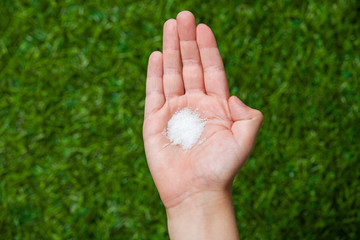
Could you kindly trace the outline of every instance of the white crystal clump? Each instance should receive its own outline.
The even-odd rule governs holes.
[[[206,124],[206,119],[202,119],[199,114],[199,113],[188,108],[184,108],[176,112],[168,122],[168,126],[166,131],[166,135],[172,144],[181,146],[184,150],[188,150],[192,148],[196,144],[200,137],[203,131]]]

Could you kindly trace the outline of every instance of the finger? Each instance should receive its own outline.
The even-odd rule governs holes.
[[[229,97],[229,106],[232,119],[234,122],[232,127],[232,131],[236,140],[242,148],[250,154],[254,144],[256,137],[261,125],[263,120],[263,116],[261,112],[255,109],[253,109],[247,106],[235,96]]]
[[[165,101],[163,89],[162,76],[163,76],[162,53],[158,51],[156,51],[151,54],[149,58],[147,75],[146,86],[145,112],[145,118],[151,113],[156,110],[162,107]]]
[[[229,97],[229,90],[223,63],[219,50],[218,50],[215,38],[210,28],[204,24],[198,24],[196,31],[196,36],[198,47],[199,45],[201,60],[202,64],[204,73],[204,80],[206,92],[209,95],[214,95],[226,98],[227,100]]]
[[[187,11],[183,11],[178,14],[176,19],[178,26],[178,31],[180,42],[181,56],[183,68],[182,72],[184,81],[185,91],[186,92],[198,91],[205,92],[203,78],[203,72],[201,64],[200,56],[199,51],[196,40],[196,33],[195,31],[196,27],[195,22],[195,18],[191,12]]]
[[[164,68],[163,85],[165,97],[178,96],[184,94],[184,88],[181,73],[182,66],[181,65],[180,51],[178,35],[177,30],[177,23],[175,19],[170,19],[165,22],[164,26],[163,35],[163,66]]]

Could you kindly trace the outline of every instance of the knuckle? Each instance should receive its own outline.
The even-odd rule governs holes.
[[[223,66],[212,64],[214,65],[210,65],[204,68],[204,73],[208,73],[211,74],[215,72],[224,72],[224,70]]]

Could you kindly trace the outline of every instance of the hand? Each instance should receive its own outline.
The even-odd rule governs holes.
[[[179,208],[202,196],[224,196],[224,199],[231,197],[231,186],[235,176],[250,154],[258,131],[262,122],[263,116],[260,112],[245,105],[236,97],[230,97],[224,68],[215,38],[210,28],[203,24],[195,25],[195,18],[190,12],[184,11],[178,14],[176,20],[170,19],[164,24],[163,41],[163,53],[157,51],[152,53],[149,60],[146,87],[145,118],[143,128],[143,134],[146,154],[149,167],[158,191],[167,211]],[[167,127],[167,123],[175,112],[185,107],[196,109],[207,122],[201,137],[205,140],[202,144],[198,144],[186,151],[179,146],[170,144],[163,132]]]

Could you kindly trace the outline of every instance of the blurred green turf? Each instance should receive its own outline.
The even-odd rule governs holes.
[[[142,139],[142,125],[147,57],[152,51],[161,49],[162,23],[169,18],[174,18],[179,11],[187,9],[195,13],[198,23],[203,22],[213,28],[223,57],[232,94],[237,95],[249,105],[262,111],[265,118],[254,152],[234,182],[234,202],[241,239],[360,239],[360,223],[360,96],[360,2],[355,0],[321,1],[292,1],[288,0],[260,1],[202,1],[198,0],[150,1],[0,1],[0,239],[167,239],[166,216],[146,164]]]

